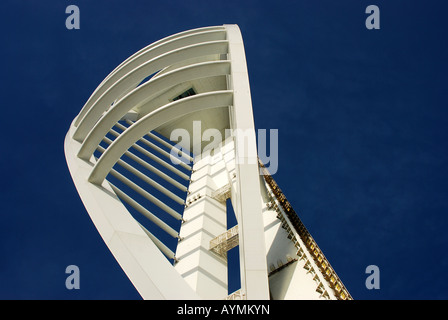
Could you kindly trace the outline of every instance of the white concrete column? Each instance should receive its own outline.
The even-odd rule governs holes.
[[[266,259],[266,254],[262,214],[260,199],[260,191],[258,161],[250,89],[243,43],[241,33],[237,25],[225,25],[227,30],[229,45],[229,58],[232,64],[230,87],[234,92],[234,99],[230,114],[231,126],[234,130],[236,163],[236,199],[231,199],[238,218],[239,230],[241,279],[242,290],[248,300],[269,300],[269,289]]]
[[[225,203],[221,203],[211,197],[212,192],[216,189],[216,179],[223,170],[219,170],[217,165],[224,169],[224,163],[212,165],[210,163],[210,156],[206,156],[194,164],[189,189],[190,194],[187,198],[187,206],[182,217],[186,220],[182,225],[180,233],[181,240],[178,245],[176,255],[179,261],[174,267],[187,282],[197,293],[202,299],[223,299],[228,296],[227,281],[227,263],[209,250],[210,246],[210,240],[227,231],[226,220],[226,208]]]

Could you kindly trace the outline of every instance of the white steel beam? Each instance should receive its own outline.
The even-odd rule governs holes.
[[[204,56],[214,54],[223,54],[227,53],[228,44],[227,41],[210,41],[210,42],[195,44],[168,52],[148,61],[134,69],[118,80],[98,98],[88,110],[85,115],[79,123],[75,132],[73,138],[79,142],[83,141],[91,129],[102,115],[121,94],[130,88],[134,88],[144,79],[148,76],[162,69],[168,65],[200,56]]]
[[[130,92],[130,93],[115,103],[102,118],[101,120],[96,123],[90,132],[86,137],[84,141],[78,156],[83,159],[89,159],[96,147],[105,135],[121,118],[125,114],[138,104],[140,105],[146,102],[155,94],[168,89],[176,84],[195,79],[215,76],[220,75],[226,75],[230,73],[230,63],[227,61],[215,61],[191,65],[174,70],[148,82]],[[149,110],[154,111],[159,105],[152,105]]]
[[[89,183],[87,179],[92,168],[90,163],[80,159],[76,156],[81,145],[71,138],[74,127],[73,123],[66,137],[64,147],[68,167],[77,190],[94,224],[102,238],[141,296],[146,299],[192,300],[200,298],[197,294],[185,281],[173,267],[147,233],[132,216],[106,181],[100,186]]]
[[[165,106],[153,112],[138,120],[135,124],[130,127],[114,141],[100,158],[94,167],[89,178],[90,183],[101,184],[113,166],[124,153],[138,140],[148,132],[168,121],[173,119],[178,118],[190,113],[211,108],[225,107],[232,104],[233,95],[233,91],[217,91],[209,93],[199,94],[187,98],[172,102]]]
[[[262,300],[269,299],[269,291],[264,234],[260,196],[258,161],[257,155],[251,97],[244,48],[240,30],[237,25],[225,25],[227,32],[229,44],[229,55],[232,65],[230,81],[230,89],[234,89],[234,99],[231,111],[231,119],[235,135],[236,167],[237,177],[236,210],[238,217],[240,249],[240,262],[242,289],[248,299]],[[238,136],[244,131],[250,132],[248,144]]]
[[[173,200],[182,205],[184,205],[185,201],[175,194],[141,172],[132,166],[121,159],[119,159],[116,163],[125,169],[132,174],[161,192]],[[102,153],[106,150],[102,147],[98,145],[97,150]]]
[[[172,228],[141,205],[120,189],[111,183],[111,185],[117,195],[136,210],[138,211],[147,218],[158,226],[167,233],[174,238],[179,238],[179,234]],[[170,249],[171,253],[170,255],[174,259],[174,254]]]
[[[128,150],[123,154],[127,157],[131,159],[150,171],[154,173],[182,191],[188,191],[187,187],[163,172],[153,166],[141,158],[134,154]],[[112,142],[113,141],[106,137],[102,140],[108,144],[111,144]],[[110,130],[116,133],[116,136],[120,135],[114,131],[114,130]],[[189,179],[187,175],[184,179],[188,180]]]
[[[160,40],[142,49],[127,59],[114,69],[102,82],[93,93],[84,106],[75,121],[76,128],[92,106],[94,102],[98,100],[104,92],[108,90],[116,81],[131,71],[145,62],[150,60],[164,53],[186,46],[200,42],[216,41],[225,39],[225,33],[222,28],[201,28],[186,32],[180,33]]]
[[[182,216],[177,212],[162,201],[157,198],[126,177],[114,169],[111,169],[110,173],[119,180],[123,183],[125,184],[133,190],[137,192],[147,199],[148,200],[156,205],[176,219],[178,220],[182,220]]]

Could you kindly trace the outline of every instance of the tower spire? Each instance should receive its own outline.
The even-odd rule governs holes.
[[[107,246],[143,298],[148,299],[242,299],[257,300],[278,299],[351,299],[350,295],[268,171],[258,160],[251,96],[243,40],[237,24],[189,30],[167,37],[147,46],[127,59],[117,67],[100,83],[72,123],[65,139],[66,160],[74,183],[88,213]],[[242,288],[229,293],[229,271],[227,251],[237,247],[239,254],[239,277]],[[228,226],[226,200],[230,201],[237,220],[237,226]]]

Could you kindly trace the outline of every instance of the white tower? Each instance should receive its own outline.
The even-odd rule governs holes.
[[[78,192],[93,222],[109,249],[143,298],[152,299],[351,299],[350,295],[264,166],[258,160],[250,90],[243,43],[239,28],[235,24],[190,30],[167,37],[144,48],[127,59],[108,75],[93,93],[71,125],[65,140],[65,153],[69,169]],[[239,251],[239,275],[241,289],[229,293],[227,251],[237,246]],[[233,207],[237,222],[232,228],[227,225],[229,206]]]

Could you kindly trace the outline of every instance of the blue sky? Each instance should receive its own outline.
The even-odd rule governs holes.
[[[139,299],[139,296],[102,241],[83,206],[69,175],[64,156],[63,141],[72,120],[103,78],[123,60],[146,45],[171,34],[198,27],[236,23],[240,26],[245,44],[256,128],[279,130],[279,169],[274,177],[352,295],[356,299],[448,299],[445,283],[447,269],[448,177],[446,77],[447,73],[446,6],[445,1],[365,1],[357,0],[329,1],[102,1],[21,1],[3,0],[1,5],[2,48],[1,52],[3,135],[1,142],[0,291],[0,299]],[[65,267],[73,264],[80,267],[81,289],[67,291]],[[72,3],[80,7],[80,30],[67,30],[65,8]],[[370,3],[380,7],[380,30],[367,30],[365,9]],[[373,264],[380,268],[380,290],[367,290],[365,268]]]

